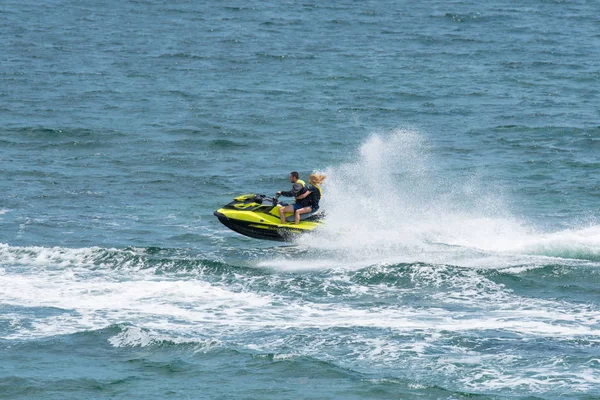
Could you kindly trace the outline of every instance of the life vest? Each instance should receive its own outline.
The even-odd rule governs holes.
[[[298,178],[294,184],[294,185],[299,184],[302,186],[299,192],[296,194],[295,199],[295,203],[298,205],[303,206],[301,207],[309,206],[311,201],[311,195],[309,195],[303,198],[299,199],[298,197],[303,195],[304,194],[309,190],[308,187],[304,181]]]
[[[306,184],[303,180],[299,179],[293,184],[300,184],[302,187],[300,191],[296,194],[296,197],[305,193],[308,189]]]

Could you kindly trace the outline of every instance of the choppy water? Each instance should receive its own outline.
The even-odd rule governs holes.
[[[515,399],[594,399],[600,397],[600,219],[600,4],[592,1],[434,1],[419,5],[408,2],[164,2],[154,0],[121,2],[2,2],[0,10],[0,398],[126,398]],[[221,226],[211,213],[240,192],[271,193],[288,188],[287,173],[322,171],[328,175],[323,206],[328,212],[327,227],[288,246],[241,237]]]

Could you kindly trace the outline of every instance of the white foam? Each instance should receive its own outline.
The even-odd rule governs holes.
[[[396,330],[400,332],[423,331],[503,330],[534,336],[600,336],[598,310],[557,302],[523,299],[505,290],[503,286],[491,282],[472,272],[451,279],[455,292],[451,297],[440,292],[440,302],[470,304],[475,299],[486,307],[494,307],[482,315],[459,315],[443,309],[420,310],[404,304],[386,307],[372,307],[368,309],[356,309],[347,305],[310,303],[300,299],[292,300],[269,294],[260,294],[218,286],[198,279],[180,280],[173,276],[157,276],[141,271],[138,275],[128,271],[128,280],[123,280],[122,271],[106,270],[94,277],[72,269],[65,269],[60,273],[50,268],[37,274],[6,273],[0,276],[3,304],[64,309],[65,313],[37,320],[33,329],[20,332],[24,336],[46,336],[100,328],[124,321],[135,325],[160,330],[186,332],[193,326],[205,325],[209,331],[231,328],[246,330],[259,330],[269,326],[281,329],[298,328],[328,329],[342,327],[367,327]],[[424,266],[415,270],[414,282],[448,283],[448,275],[438,268]],[[359,287],[354,295],[361,295]]]
[[[89,248],[75,249],[55,247],[50,248],[34,246],[26,247],[12,247],[6,244],[0,243],[0,263],[4,264],[19,265],[25,265],[31,268],[50,266],[54,268],[62,268],[75,265],[94,265],[94,257],[100,253],[106,251],[99,248]]]
[[[196,337],[192,338],[184,338],[186,337],[175,338],[171,335],[154,331],[149,329],[144,329],[134,326],[126,326],[121,332],[108,339],[109,343],[115,347],[145,347],[166,342],[172,342],[178,344],[184,344],[188,343],[196,346],[201,345],[202,350],[206,350],[221,346],[222,343],[218,340],[212,339],[204,339]]]
[[[545,390],[556,387],[567,374],[545,363],[538,368],[542,371],[554,372],[558,380],[546,381],[540,378],[518,378],[525,372],[530,373],[533,368],[509,357],[498,361],[495,355],[484,354],[447,343],[454,337],[485,337],[500,332],[527,340],[570,341],[578,337],[594,346],[600,345],[600,311],[596,305],[522,296],[487,278],[473,269],[426,265],[413,265],[398,271],[398,266],[384,264],[356,272],[341,268],[328,272],[317,289],[326,292],[332,287],[335,292],[344,291],[331,301],[312,301],[304,295],[289,295],[253,290],[255,279],[268,279],[269,284],[286,286],[283,292],[300,293],[306,290],[303,282],[294,283],[301,274],[276,273],[267,277],[237,275],[236,282],[209,283],[201,275],[181,277],[178,273],[154,274],[153,268],[140,268],[135,262],[144,263],[143,259],[131,258],[144,250],[129,250],[20,248],[3,245],[0,249],[0,258],[5,270],[0,277],[0,304],[31,308],[52,308],[53,312],[24,321],[18,314],[11,315],[11,327],[6,339],[28,339],[102,329],[117,324],[126,324],[122,331],[109,338],[109,344],[118,347],[147,347],[165,342],[198,344],[198,351],[231,342],[255,352],[274,354],[274,360],[297,356],[309,356],[359,370],[371,371],[375,367],[393,373],[400,361],[417,368],[463,379],[461,385],[475,388],[483,376],[489,376],[485,383],[491,390],[519,385],[530,390]],[[405,286],[356,283],[355,276],[365,277],[393,274],[410,282]],[[569,375],[570,387],[587,388],[595,382],[589,371],[578,370]],[[428,302],[440,306],[424,308],[413,305],[411,297],[417,293]],[[364,307],[363,297],[370,299],[371,305]],[[430,354],[445,354],[444,358],[432,358]]]
[[[571,229],[548,234],[544,234],[523,238],[515,247],[512,251],[528,254],[536,254],[575,259],[579,258],[600,261],[600,225],[576,230]]]
[[[523,368],[524,361],[520,358],[504,360],[488,355],[485,360],[470,370],[464,371],[458,379],[467,388],[478,391],[490,391],[511,389],[520,391],[525,390],[530,392],[543,393],[549,390],[554,390],[584,393],[597,388],[600,383],[600,378],[595,370],[586,367],[582,365],[575,365],[571,364],[566,367],[557,366],[564,361],[560,358],[550,359]]]

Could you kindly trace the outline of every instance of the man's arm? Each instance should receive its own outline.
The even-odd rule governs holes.
[[[296,184],[293,184],[292,190],[288,191],[283,191],[279,192],[281,196],[288,197],[294,197],[302,190],[303,186],[299,183],[294,183]]]

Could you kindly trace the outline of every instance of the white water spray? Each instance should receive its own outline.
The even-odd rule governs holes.
[[[484,185],[475,174],[469,179],[460,181],[452,173],[435,164],[427,141],[415,130],[399,129],[390,133],[372,135],[358,150],[354,161],[338,166],[331,167],[325,171],[328,176],[324,189],[322,208],[327,210],[327,226],[319,232],[300,239],[298,243],[314,249],[335,251],[345,262],[350,261],[405,262],[421,261],[473,265],[474,258],[480,260],[483,252],[488,260],[491,254],[502,257],[501,266],[515,262],[506,260],[505,255],[540,256],[600,260],[600,226],[545,234],[512,216],[502,194],[490,184]]]

